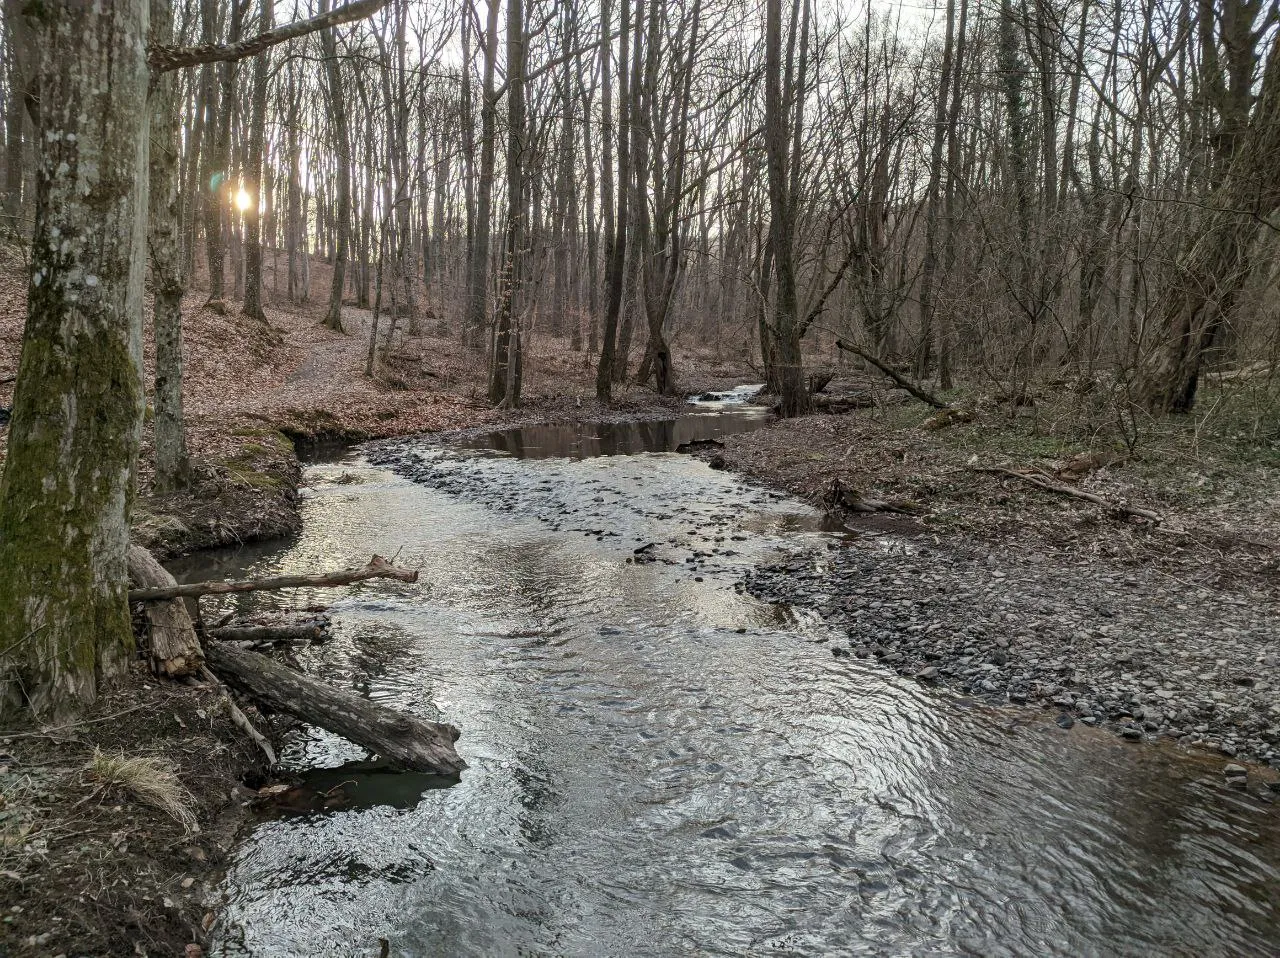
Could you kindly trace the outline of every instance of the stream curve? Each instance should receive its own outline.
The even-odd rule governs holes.
[[[392,955],[1002,955],[1275,954],[1280,934],[1280,828],[1274,806],[1222,785],[1219,765],[1170,748],[1133,748],[1096,729],[1063,730],[1032,712],[986,708],[924,688],[864,661],[832,657],[824,625],[744,594],[743,574],[783,548],[803,544],[880,552],[924,548],[886,535],[843,536],[809,507],[667,450],[683,442],[760,424],[730,398],[665,426],[531,429],[449,445],[414,439],[381,444],[311,467],[299,538],[196,558],[182,570],[188,577],[316,571],[400,550],[399,563],[421,568],[423,586],[383,581],[345,589],[226,599],[226,606],[331,604],[335,639],[301,655],[310,672],[406,711],[458,724],[468,769],[456,785],[362,770],[360,749],[315,729],[294,738],[282,758],[342,800],[335,809],[263,821],[239,850],[225,885],[213,955],[376,955],[384,938]]]

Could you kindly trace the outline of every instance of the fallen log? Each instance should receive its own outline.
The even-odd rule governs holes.
[[[860,348],[847,343],[841,339],[837,339],[836,344],[838,348],[856,355],[880,371],[917,399],[937,409],[946,409],[951,408],[949,404],[940,400],[907,379],[876,357]]]
[[[196,597],[208,594],[225,594],[288,588],[344,586],[376,578],[389,578],[411,583],[418,581],[418,571],[399,568],[381,556],[374,555],[365,567],[321,574],[282,576],[254,580],[224,581],[220,580],[169,586],[133,589],[129,593],[129,602],[153,602],[184,597]]]
[[[205,633],[208,637],[225,642],[247,644],[263,644],[279,642],[316,644],[324,640],[325,632],[321,626],[313,623],[304,625],[256,626],[210,628]]]
[[[177,680],[198,675],[204,663],[204,657],[189,614],[184,602],[179,597],[163,601],[148,602],[144,608],[150,639],[150,666],[155,675]],[[141,588],[137,591],[163,591],[177,586],[175,580],[147,549],[137,545],[131,545],[128,554],[128,574],[131,581]]]
[[[453,725],[425,721],[390,709],[292,670],[263,655],[212,640],[206,644],[206,662],[217,676],[264,706],[333,732],[372,751],[395,768],[456,776],[467,766],[453,746],[460,733]]]
[[[1154,511],[1111,501],[1093,493],[1049,481],[1046,477],[1032,472],[1024,472],[1002,467],[973,467],[974,472],[1003,475],[1018,479],[1050,492],[1082,500],[1101,506],[1109,512],[1122,518],[1139,518],[1158,526],[1165,518]]]
[[[822,503],[828,510],[843,509],[857,513],[894,513],[906,515],[918,515],[923,511],[917,504],[903,501],[891,502],[865,497],[858,489],[844,485],[839,479],[834,479],[822,497]]]

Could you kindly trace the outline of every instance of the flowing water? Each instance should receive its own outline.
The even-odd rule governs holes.
[[[385,938],[391,955],[1263,955],[1280,953],[1280,830],[1274,805],[1221,785],[1220,765],[1079,727],[1067,733],[1025,711],[979,708],[830,651],[823,625],[752,599],[737,588],[744,571],[787,545],[879,550],[917,547],[888,537],[833,534],[811,509],[672,452],[643,452],[760,424],[760,414],[724,408],[669,424],[520,430],[453,446],[401,441],[311,467],[302,534],[294,541],[198,558],[185,575],[316,571],[399,551],[400,564],[422,568],[421,584],[377,581],[354,587],[257,598],[281,606],[332,603],[335,639],[302,655],[309,671],[400,709],[458,724],[467,770],[456,784],[368,770],[361,750],[318,730],[295,737],[283,757],[339,807],[263,821],[239,850],[228,880],[214,955],[376,956]]]

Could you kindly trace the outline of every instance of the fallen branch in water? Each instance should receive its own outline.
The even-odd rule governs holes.
[[[972,467],[972,471],[991,474],[1003,475],[1018,479],[1047,491],[1093,503],[1122,518],[1139,518],[1158,526],[1165,518],[1154,511],[1111,501],[1093,493],[1052,482],[1042,475],[1034,472],[1023,472],[1003,467]]]
[[[128,596],[130,602],[151,602],[186,597],[196,597],[208,594],[225,594],[290,588],[343,586],[377,578],[389,578],[411,583],[418,580],[418,571],[400,568],[381,556],[374,555],[368,564],[361,568],[320,574],[284,576],[251,580],[229,581],[210,581],[154,588],[131,589]]]
[[[291,643],[304,643],[313,644],[321,642],[325,636],[325,631],[320,625],[314,623],[298,625],[263,625],[236,627],[217,627],[206,630],[205,635],[211,638],[226,642],[246,644]]]
[[[292,670],[263,655],[211,640],[205,648],[207,664],[221,679],[272,710],[287,713],[307,723],[327,729],[375,753],[396,768],[456,776],[467,766],[453,746],[460,733],[451,725],[426,721],[388,708]]]

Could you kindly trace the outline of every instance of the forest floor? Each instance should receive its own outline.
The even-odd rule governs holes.
[[[152,680],[139,661],[131,674],[101,697],[90,712],[72,724],[5,729],[0,740],[0,955],[54,956],[200,955],[197,943],[212,924],[216,892],[238,834],[252,812],[254,793],[244,785],[262,785],[260,753],[232,724],[214,689],[195,689]]]

